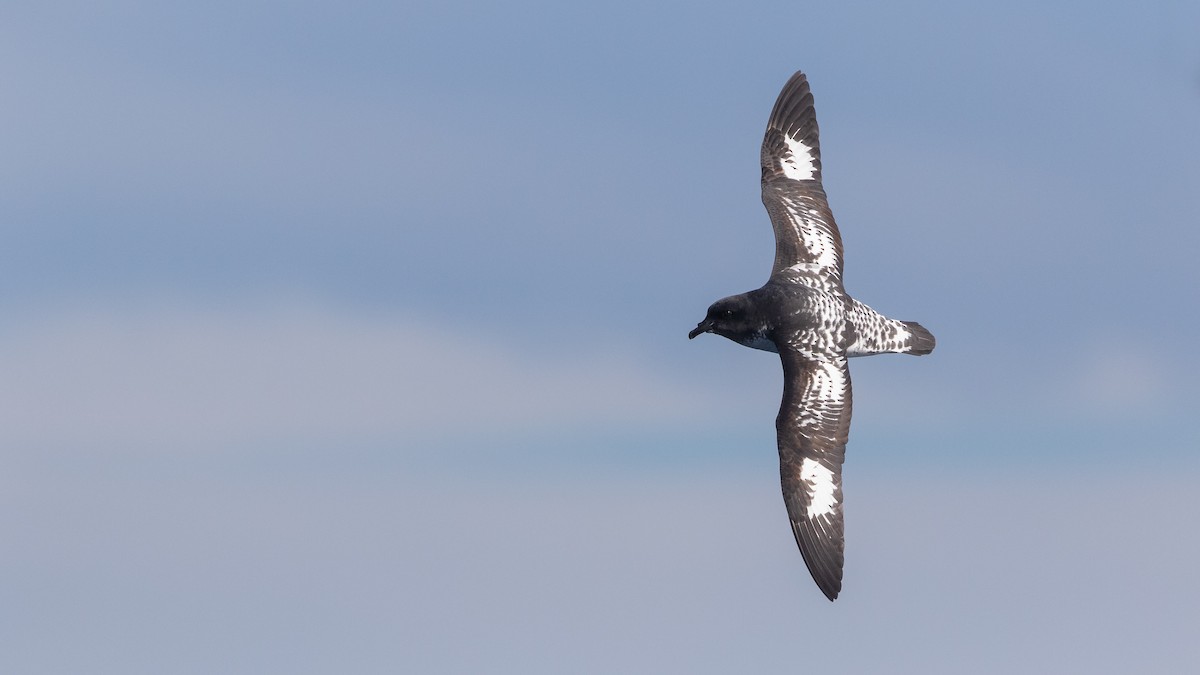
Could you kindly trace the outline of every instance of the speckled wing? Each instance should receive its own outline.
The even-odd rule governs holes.
[[[842,497],[842,468],[849,429],[852,405],[851,384],[845,356],[839,353],[815,353],[785,348],[780,350],[785,378],[783,399],[776,423],[783,495],[794,535],[809,571],[822,592],[831,600],[835,600],[841,589],[844,554],[844,527]]]
[[[822,187],[819,135],[812,94],[805,75],[798,71],[784,86],[771,113],[761,150],[762,199],[771,219],[776,239],[776,254],[772,272],[772,278],[794,272],[835,278],[840,285],[843,264],[842,241]]]

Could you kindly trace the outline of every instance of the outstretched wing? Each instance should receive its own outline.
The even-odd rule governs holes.
[[[795,537],[809,571],[824,594],[831,600],[836,599],[841,588],[844,553],[844,528],[842,498],[842,469],[851,416],[851,384],[845,356],[841,354],[818,354],[784,348],[780,350],[785,379],[783,398],[777,421],[777,428],[783,496]]]
[[[789,79],[781,92],[771,113],[761,150],[762,198],[773,225],[776,241],[776,254],[771,277],[797,272],[809,275],[834,276],[840,284],[843,263],[842,242],[822,186],[819,135],[812,95],[805,74],[798,72]]]

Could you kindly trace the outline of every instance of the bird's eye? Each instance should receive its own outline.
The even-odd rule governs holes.
[[[724,310],[723,315],[725,318],[729,318],[733,316],[734,314],[733,310],[731,309],[728,309]]]

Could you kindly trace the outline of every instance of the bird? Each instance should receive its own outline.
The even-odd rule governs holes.
[[[843,244],[823,187],[819,132],[808,76],[799,70],[784,84],[770,115],[760,153],[762,199],[775,232],[775,256],[768,281],[758,289],[716,300],[708,309],[705,318],[688,334],[689,340],[703,333],[713,333],[745,346],[779,354],[784,377],[782,399],[776,422],[782,492],[793,534],[808,569],[821,592],[832,602],[841,593],[844,562],[844,531],[842,471],[852,412],[852,390],[847,358],[887,353],[927,355],[935,348],[935,337],[919,323],[888,318],[849,295],[843,287]]]

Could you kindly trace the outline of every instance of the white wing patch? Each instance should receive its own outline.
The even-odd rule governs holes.
[[[816,168],[812,149],[800,141],[785,135],[785,143],[788,149],[788,154],[780,158],[782,172],[788,178],[794,180],[815,180]]]
[[[805,458],[802,462],[800,472],[801,480],[807,484],[811,495],[806,514],[809,519],[819,516],[831,514],[835,509],[838,503],[835,494],[835,477],[832,471],[818,462],[810,458]]]

